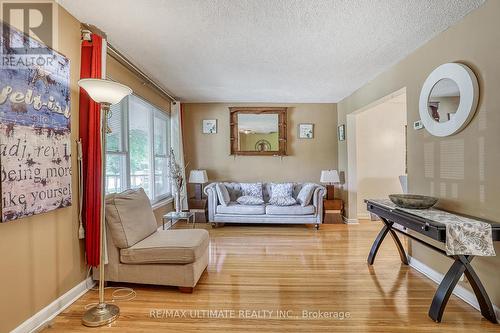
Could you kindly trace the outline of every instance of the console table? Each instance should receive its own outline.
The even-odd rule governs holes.
[[[370,251],[368,258],[368,264],[373,265],[378,250],[386,235],[390,234],[395,243],[403,264],[408,265],[407,255],[398,237],[396,232],[401,233],[410,238],[454,260],[452,265],[439,285],[432,301],[429,311],[429,316],[436,322],[441,322],[443,313],[449,298],[452,292],[459,280],[462,274],[465,274],[474,292],[480,306],[481,314],[492,323],[498,323],[493,306],[485,289],[478,276],[471,265],[471,262],[474,256],[468,255],[457,255],[449,256],[444,250],[399,229],[392,226],[396,223],[413,231],[437,241],[444,243],[446,242],[446,225],[433,220],[426,219],[395,207],[389,207],[375,200],[365,200],[368,211],[380,217],[384,225],[375,240]],[[491,224],[493,241],[500,241],[500,223],[483,221]]]

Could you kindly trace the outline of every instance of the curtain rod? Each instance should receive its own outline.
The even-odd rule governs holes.
[[[166,96],[173,101],[178,100],[171,94],[160,86],[141,70],[130,61],[121,53],[108,42],[107,47],[107,53],[125,67],[133,72],[142,79],[148,84],[150,85],[162,94]]]
[[[145,81],[145,84],[149,84],[154,88],[161,94],[167,97],[173,101],[177,101],[177,99],[170,93],[154,81],[152,79],[129,60],[120,52],[115,48],[107,41],[107,45],[106,49],[108,54],[116,60],[122,65],[126,68],[131,71],[140,78]],[[81,23],[81,27],[82,39],[90,38],[90,34],[94,33],[98,34],[107,40],[107,34],[95,26],[90,24]]]

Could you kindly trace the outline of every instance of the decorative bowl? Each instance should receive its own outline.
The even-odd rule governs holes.
[[[411,194],[392,194],[388,196],[392,202],[398,206],[403,208],[412,209],[427,209],[433,206],[438,202],[438,198],[428,196]]]

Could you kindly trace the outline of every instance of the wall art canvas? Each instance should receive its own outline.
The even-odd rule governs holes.
[[[1,177],[1,221],[4,222],[46,212],[71,205],[72,200],[71,185],[71,162],[70,139],[71,132],[70,93],[69,81],[70,77],[70,60],[52,49],[46,47],[46,52],[37,56],[11,48],[4,39],[18,40],[29,39],[29,44],[44,48],[43,44],[11,27],[7,30],[4,23],[1,31],[8,31],[10,36],[2,35],[1,58],[9,57],[10,61],[1,65],[0,72],[0,155]]]
[[[203,127],[203,134],[216,134],[217,132],[217,120],[203,120],[202,129]]]
[[[312,139],[314,136],[314,128],[313,124],[299,124],[299,138],[304,139]]]

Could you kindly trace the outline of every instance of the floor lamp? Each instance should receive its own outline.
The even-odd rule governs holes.
[[[83,326],[95,327],[108,324],[116,320],[119,315],[119,307],[113,304],[106,304],[104,298],[104,264],[105,260],[104,247],[105,207],[105,181],[106,159],[105,153],[106,145],[106,137],[108,126],[108,118],[110,111],[110,106],[118,103],[125,97],[131,94],[132,90],[128,87],[119,83],[102,79],[82,79],[78,81],[78,85],[87,92],[91,99],[101,105],[101,151],[102,169],[101,192],[100,232],[100,251],[99,274],[99,303],[95,306],[86,311],[82,319]]]

